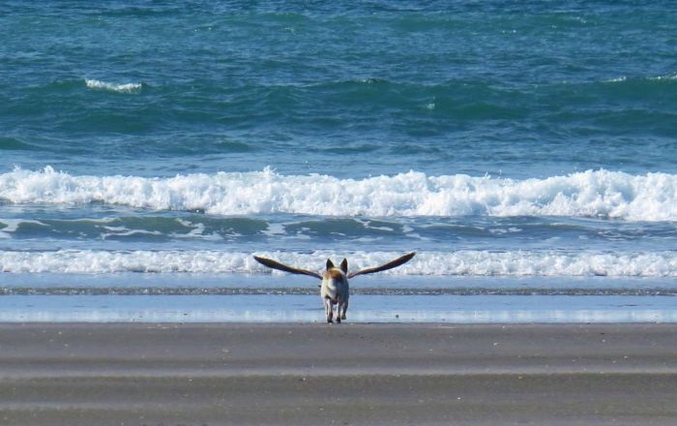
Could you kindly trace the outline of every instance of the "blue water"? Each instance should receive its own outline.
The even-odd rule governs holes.
[[[306,269],[321,270],[327,258],[348,258],[351,269],[378,265],[413,250],[418,253],[410,263],[380,275],[354,278],[353,319],[361,321],[675,321],[677,251],[677,8],[669,1],[546,2],[536,1],[210,2],[161,1],[53,2],[8,1],[0,4],[0,250],[0,314],[2,320],[124,320],[305,321],[323,317],[312,278],[271,273],[252,259],[255,253]],[[167,315],[157,312],[164,303],[177,308]]]

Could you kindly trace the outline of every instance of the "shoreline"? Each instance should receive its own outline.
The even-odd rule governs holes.
[[[328,424],[578,424],[671,425],[677,423],[677,328],[670,324],[356,324],[328,325],[324,324],[180,323],[0,323],[0,417],[5,425],[105,425]]]
[[[484,323],[507,324],[540,323],[677,323],[677,310],[672,296],[566,296],[442,295],[395,296],[387,295],[357,295],[352,298],[347,322],[353,324],[364,323],[479,324]],[[19,295],[0,296],[0,322],[17,323],[31,322],[42,323],[59,322],[122,323],[271,323],[321,323],[325,321],[319,295],[229,295],[209,296],[191,295]]]

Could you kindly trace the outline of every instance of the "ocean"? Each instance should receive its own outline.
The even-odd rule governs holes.
[[[39,2],[15,0],[0,5],[0,321],[175,321],[309,322],[325,320],[315,279],[268,270],[251,257],[266,256],[300,268],[321,271],[327,259],[348,259],[351,270],[378,265],[414,250],[418,254],[407,264],[383,273],[354,277],[348,322],[677,322],[677,7],[670,1],[376,1],[81,1]]]

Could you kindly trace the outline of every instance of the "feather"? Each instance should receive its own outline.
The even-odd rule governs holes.
[[[255,260],[267,267],[294,274],[308,275],[317,278],[322,279],[322,275],[316,272],[311,271],[288,266],[271,259],[260,257],[258,256],[254,256]]]
[[[407,262],[415,256],[416,252],[412,252],[401,257],[382,265],[375,267],[363,269],[352,273],[348,274],[347,278],[351,278],[355,276],[379,272],[394,268],[403,264]]]

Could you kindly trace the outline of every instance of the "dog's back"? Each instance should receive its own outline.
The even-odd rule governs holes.
[[[324,299],[328,298],[334,303],[338,303],[338,301],[343,299],[347,300],[349,296],[349,286],[348,281],[344,272],[337,268],[331,268],[325,272],[323,278],[321,286],[321,297]]]

